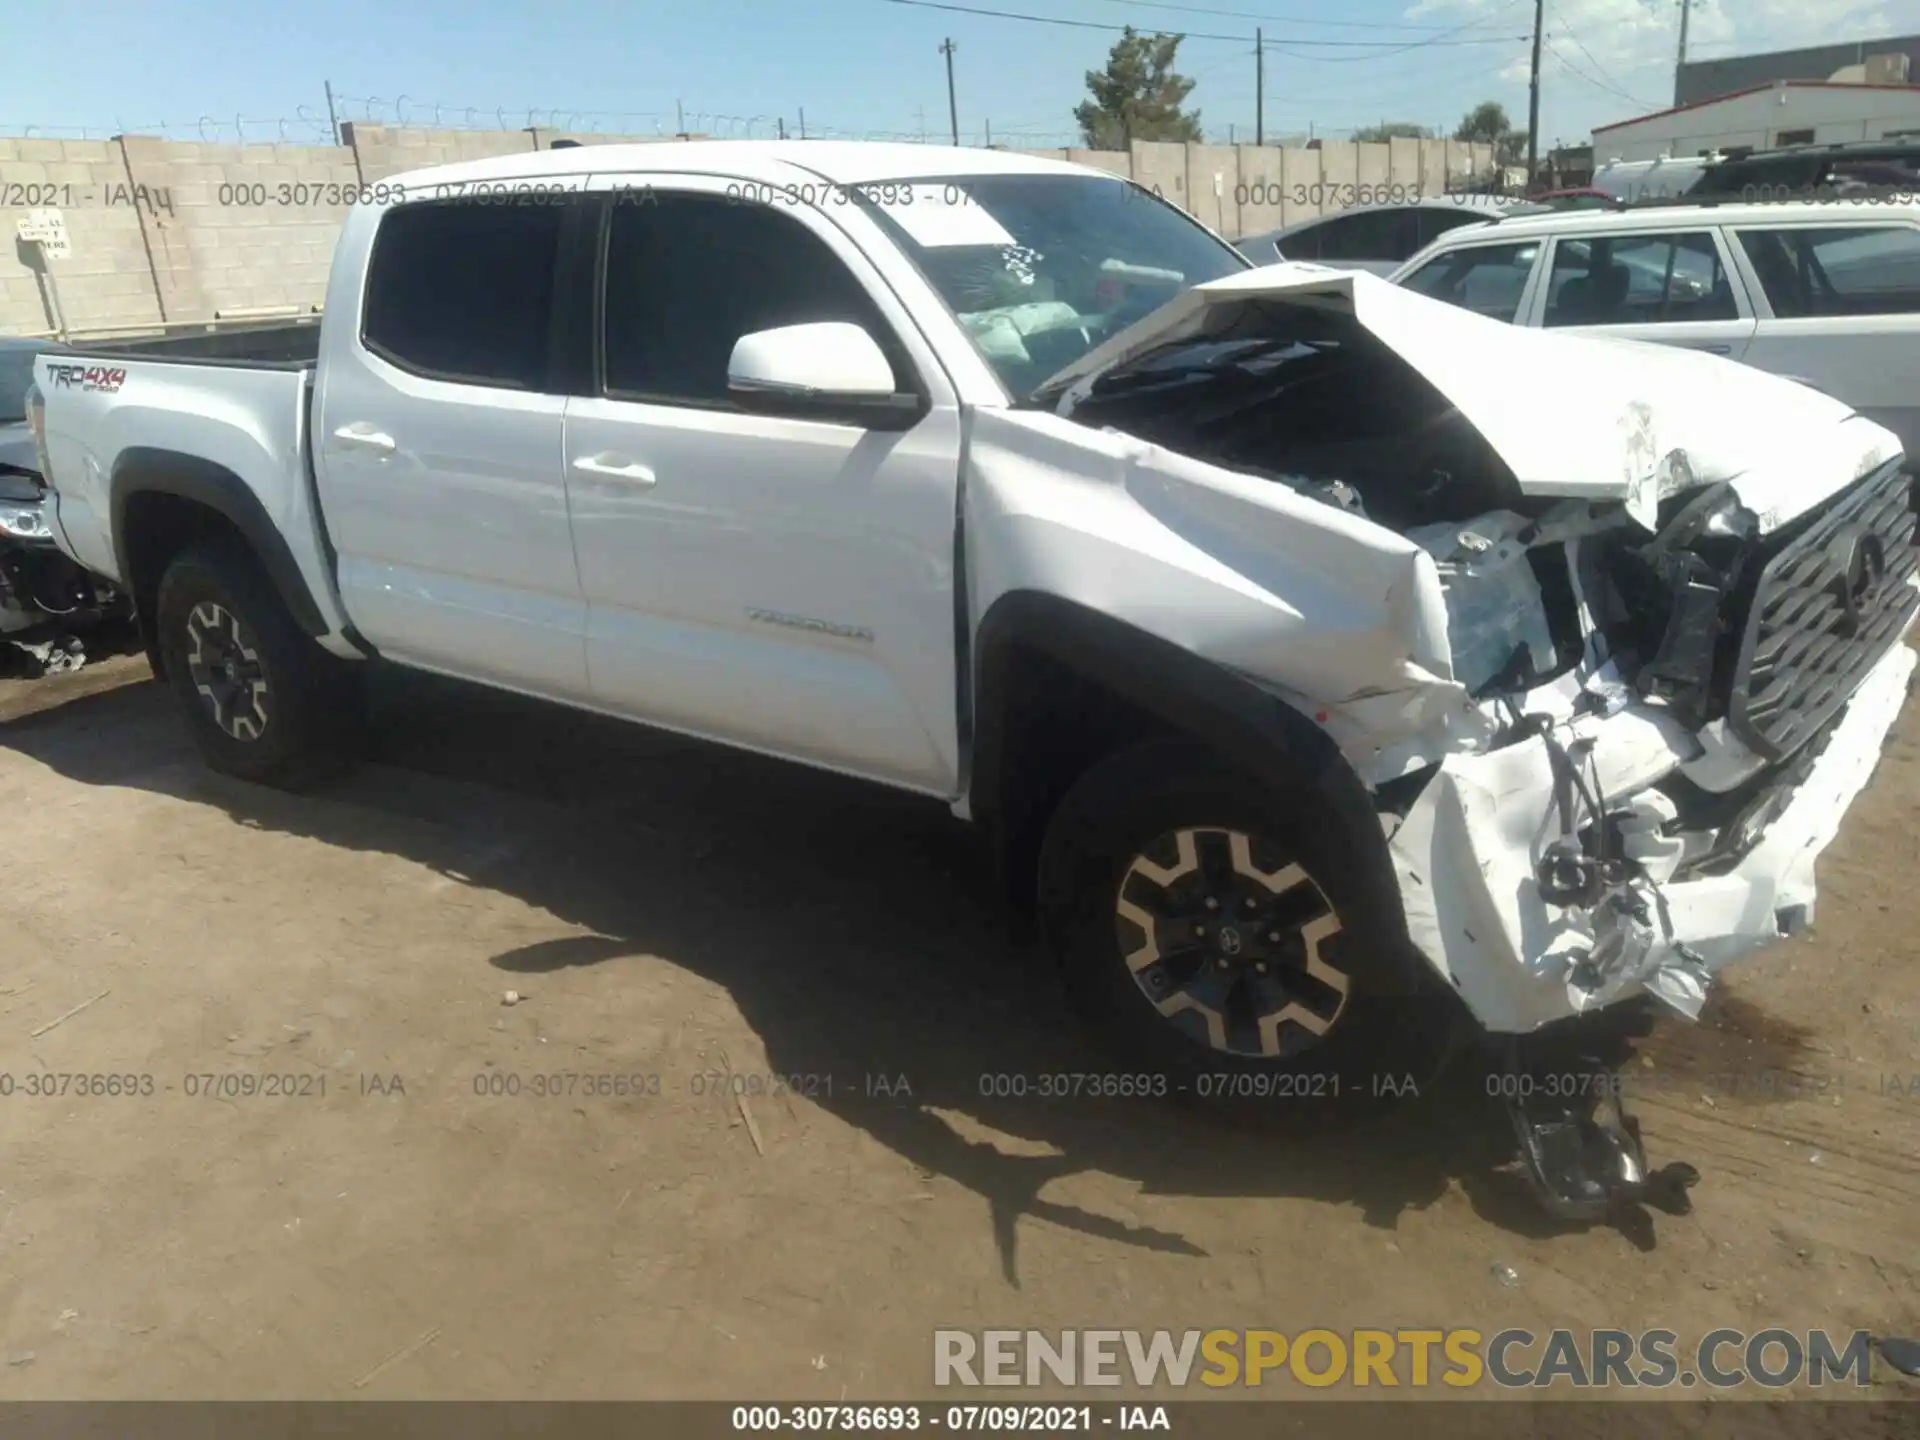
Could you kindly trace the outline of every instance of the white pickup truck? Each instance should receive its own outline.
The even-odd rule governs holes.
[[[1006,152],[814,142],[663,144],[516,155],[398,177],[344,224],[313,365],[44,356],[33,410],[61,548],[134,595],[152,656],[216,769],[291,784],[351,742],[356,680],[372,657],[481,682],[934,796],[987,829],[1015,900],[1042,920],[1074,996],[1125,1059],[1191,1093],[1326,1095],[1408,1067],[1441,1030],[1517,1038],[1647,993],[1696,1014],[1712,971],[1811,917],[1815,861],[1871,772],[1910,682],[1916,563],[1913,485],[1895,437],[1824,394],[1705,355],[1513,328],[1363,275],[1285,264],[1258,269],[1180,211],[1110,174]],[[1616,1118],[1515,1102],[1528,1168],[1562,1213],[1591,1213],[1647,1178]],[[1620,1154],[1594,1171],[1596,1133]]]

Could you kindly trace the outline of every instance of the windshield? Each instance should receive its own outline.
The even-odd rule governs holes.
[[[1247,258],[1166,202],[1125,180],[1044,173],[919,180],[881,186],[865,207],[913,259],[1011,393],[1020,400],[1107,337],[1150,313],[1181,290],[1251,267]]]

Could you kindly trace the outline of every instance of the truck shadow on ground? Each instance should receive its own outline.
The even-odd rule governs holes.
[[[819,1103],[925,1172],[967,1187],[988,1203],[1005,1280],[1019,1286],[1018,1223],[1025,1218],[1155,1251],[1204,1256],[1196,1240],[1046,1198],[1048,1183],[1077,1172],[1103,1172],[1137,1183],[1147,1195],[1310,1199],[1356,1207],[1366,1224],[1392,1230],[1404,1212],[1432,1206],[1457,1184],[1485,1222],[1515,1234],[1546,1237],[1568,1229],[1542,1212],[1513,1168],[1513,1135],[1482,1067],[1469,1055],[1417,1098],[1381,1115],[1333,1107],[1306,1118],[1291,1101],[1225,1113],[1192,1103],[1134,1098],[1059,1100],[999,1093],[994,1077],[1113,1072],[1115,1066],[1078,1036],[1047,957],[1000,922],[982,847],[940,804],[452,682],[387,674],[376,687],[373,761],[311,796],[293,796],[215,777],[201,769],[163,687],[148,682],[81,698],[5,727],[0,742],[81,783],[139,787],[220,806],[240,824],[401,857],[517,898],[589,933],[475,958],[510,977],[656,954],[726,988],[764,1045],[773,1073],[835,1077]],[[1630,1050],[1639,1019],[1628,1011],[1621,1024],[1583,1037],[1584,1052],[1617,1064]],[[1626,1214],[1617,1225],[1642,1250],[1654,1246],[1651,1217]],[[907,1077],[913,1094],[869,1093],[866,1076]],[[983,1132],[1054,1153],[1012,1154]]]

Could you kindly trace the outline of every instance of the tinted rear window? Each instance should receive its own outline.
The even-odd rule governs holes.
[[[1466,246],[1443,253],[1404,277],[1401,284],[1414,291],[1507,323],[1514,321],[1539,252],[1539,242],[1529,241],[1515,244]]]
[[[1317,247],[1313,258],[1337,261],[1393,261],[1408,259],[1421,248],[1419,214],[1411,209],[1389,209],[1353,213],[1332,218],[1319,227],[1316,233]]]
[[[400,367],[435,378],[529,390],[544,389],[548,366],[550,317],[563,204],[551,203],[517,205],[453,202],[395,208],[382,222],[370,263],[362,332],[367,347]]]
[[[1848,316],[1920,312],[1920,229],[1904,226],[1853,226],[1816,229],[1742,229],[1737,235],[1760,279],[1775,317]]]

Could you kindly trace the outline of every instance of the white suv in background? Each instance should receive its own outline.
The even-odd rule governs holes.
[[[1532,327],[1565,328],[1705,350],[1808,383],[1852,405],[1897,432],[1910,454],[1920,454],[1920,201],[1856,200],[1650,205],[1619,211],[1582,211],[1507,218],[1451,230],[1390,275],[1392,282],[1495,318]]]

